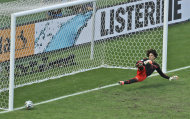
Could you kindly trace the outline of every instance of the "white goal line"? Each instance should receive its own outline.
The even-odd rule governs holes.
[[[115,84],[112,84],[96,88],[83,91],[67,95],[52,99],[44,101],[37,103],[33,104],[36,105],[34,106],[47,103],[62,99],[74,96],[83,94],[88,93],[94,91],[101,90],[102,89],[111,87],[119,85],[118,83],[113,83]],[[187,67],[183,67],[168,71],[166,72],[169,73],[174,72],[190,68],[190,66],[185,66]],[[12,111],[23,109],[26,107],[23,106],[21,107],[16,108]],[[150,76],[151,77],[160,75],[157,73]],[[11,111],[1,111],[0,114],[2,113],[6,113]]]

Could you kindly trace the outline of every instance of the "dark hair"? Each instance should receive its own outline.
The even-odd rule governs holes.
[[[152,49],[148,49],[150,50],[147,50],[147,57],[149,57],[149,54],[152,53],[155,57],[156,59],[158,55],[156,51],[157,50]]]

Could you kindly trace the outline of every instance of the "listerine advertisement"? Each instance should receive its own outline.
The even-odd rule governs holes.
[[[139,1],[134,0],[137,2],[131,2],[118,5],[97,10],[96,15],[95,24],[96,22],[95,35],[95,40],[111,38],[112,37],[116,37],[121,35],[128,34],[136,32],[140,32],[146,30],[163,26],[164,18],[164,4],[163,0],[143,0]],[[190,12],[189,14],[190,9],[189,4],[190,6],[190,0],[169,0],[168,17],[168,24],[173,24],[185,21],[189,19],[190,19]]]
[[[35,54],[52,51],[70,47],[76,45],[88,42],[90,42],[92,37],[92,15],[92,11],[90,11],[88,12],[75,15],[47,21],[41,22],[35,24]],[[85,38],[85,42],[84,40]]]

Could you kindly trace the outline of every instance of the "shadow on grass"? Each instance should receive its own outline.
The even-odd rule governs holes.
[[[139,87],[138,88],[138,89],[142,89],[155,88],[153,89],[163,87],[165,86],[168,86],[168,83],[156,83],[155,81],[155,84],[142,85]]]

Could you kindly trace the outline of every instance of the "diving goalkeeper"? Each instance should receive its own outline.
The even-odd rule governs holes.
[[[144,80],[149,76],[156,70],[160,75],[161,76],[164,78],[169,80],[169,81],[178,79],[178,76],[174,76],[170,77],[163,73],[159,65],[160,64],[158,64],[154,61],[157,57],[158,55],[156,51],[157,50],[151,49],[147,51],[147,57],[149,58],[143,58],[145,59],[138,61],[136,64],[137,69],[138,67],[137,74],[134,78],[127,80],[123,81],[119,81],[119,83],[120,85],[129,84],[137,82],[140,82]]]

